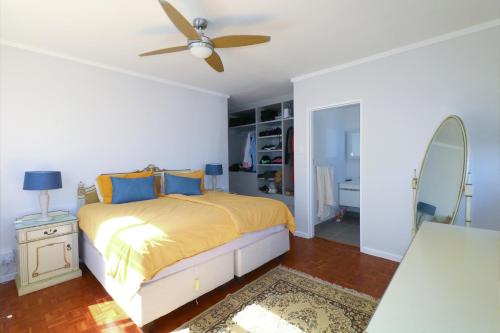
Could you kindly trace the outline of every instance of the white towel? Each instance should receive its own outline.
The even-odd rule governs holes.
[[[333,187],[334,181],[334,177],[333,168],[325,166],[316,166],[317,182],[317,189],[318,211],[318,216],[321,222],[331,217],[332,217],[334,205],[336,204],[335,200]]]

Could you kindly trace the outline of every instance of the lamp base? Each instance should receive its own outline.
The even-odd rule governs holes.
[[[213,175],[212,176],[212,191],[216,191],[217,185],[217,176]]]
[[[46,190],[41,190],[40,193],[39,199],[41,210],[41,215],[37,220],[37,221],[44,222],[52,220],[52,217],[48,215],[49,198],[48,191]]]

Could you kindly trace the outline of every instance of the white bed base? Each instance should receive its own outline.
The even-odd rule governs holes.
[[[105,273],[104,261],[101,255],[89,241],[83,241],[82,252],[82,259],[93,274],[99,281],[114,300],[127,314],[135,324],[141,327],[216,288],[233,279],[235,275],[240,277],[288,251],[290,247],[289,242],[289,232],[286,228],[278,232],[273,233],[244,247],[224,253],[208,260],[159,279],[143,284],[137,293],[130,300],[123,291],[123,287]]]
[[[289,235],[289,231],[285,228],[284,230],[270,235],[265,238],[258,241],[247,246],[234,251],[234,262],[235,274],[237,277],[241,277],[251,271],[255,269],[290,250]]]

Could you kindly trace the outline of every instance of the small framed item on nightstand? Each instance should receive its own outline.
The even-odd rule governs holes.
[[[16,220],[14,224],[16,229],[17,249],[17,264],[18,274],[16,280],[16,284],[19,296],[29,293],[81,276],[82,272],[79,267],[78,244],[78,219],[65,211],[48,212],[49,220],[40,219],[41,214],[28,215]]]

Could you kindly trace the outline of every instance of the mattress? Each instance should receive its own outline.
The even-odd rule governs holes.
[[[150,280],[143,283],[143,285],[150,283],[197,265],[219,256],[247,246],[285,229],[285,225],[277,225],[255,232],[245,233],[240,237],[230,242],[199,254],[179,261],[165,268],[158,273]],[[83,242],[82,251],[84,250],[83,259],[87,266],[102,269],[93,269],[92,271],[96,277],[102,284],[105,279],[104,264],[104,259],[102,255],[95,247],[91,241],[84,232],[81,232]]]

